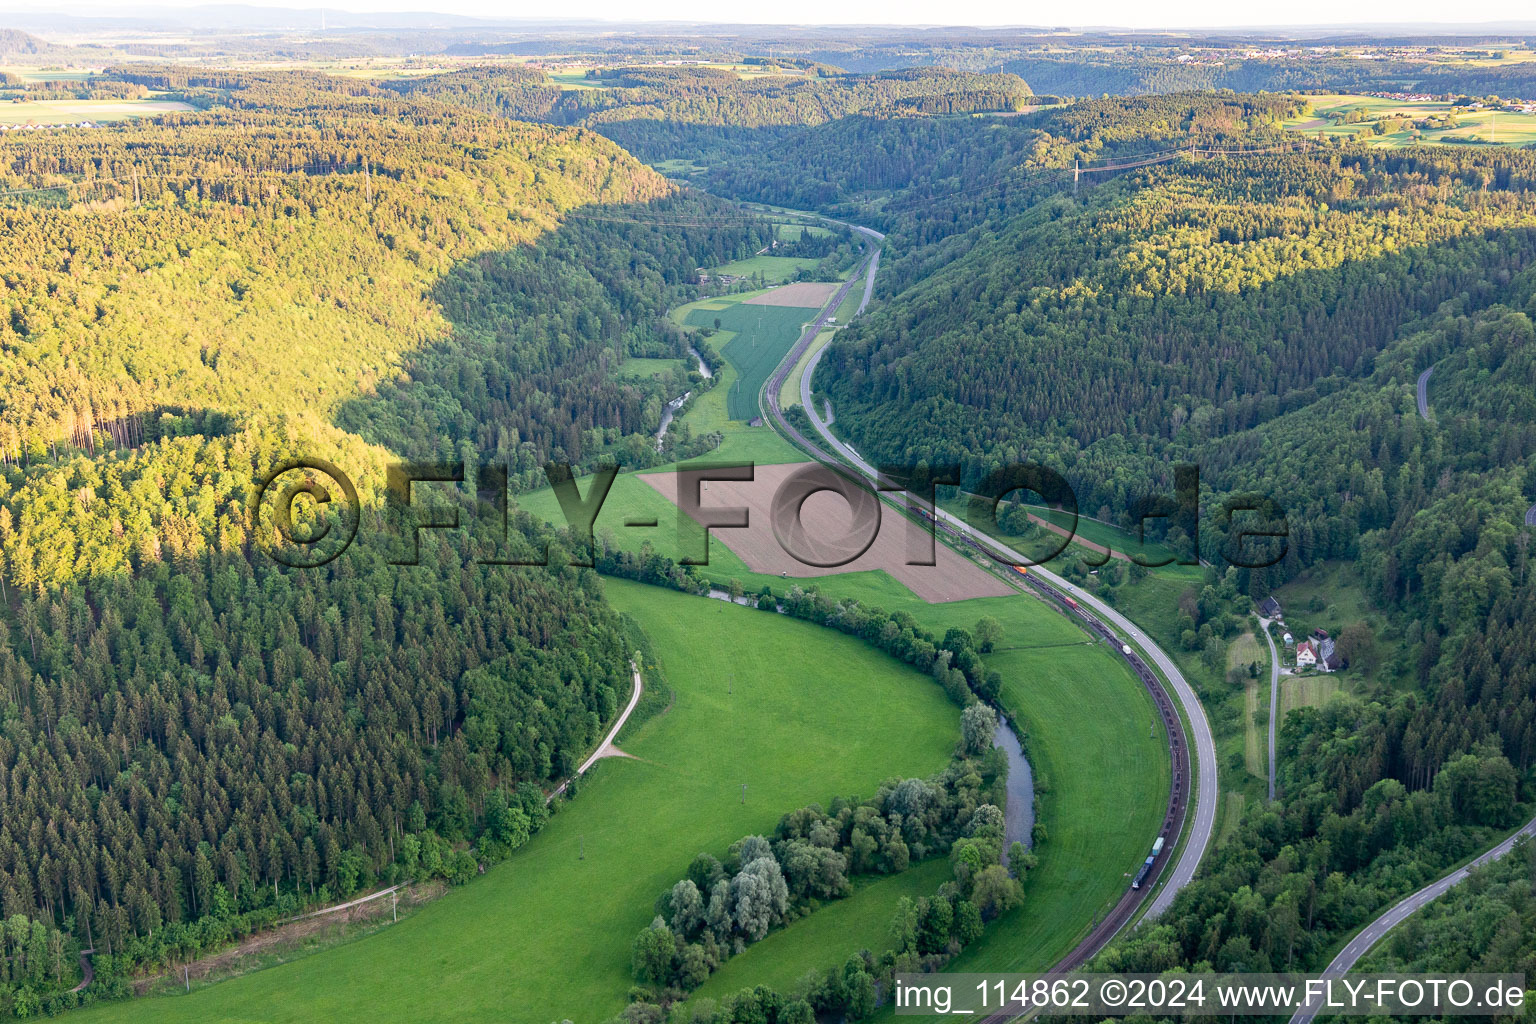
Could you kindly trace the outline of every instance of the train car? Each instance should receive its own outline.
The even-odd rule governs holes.
[[[1132,882],[1132,889],[1139,889],[1145,880],[1153,865],[1156,858],[1153,856],[1148,856]]]
[[[1127,644],[1122,644],[1121,650],[1124,655],[1128,656],[1132,655],[1132,648]]]
[[[1028,576],[1027,567],[1022,565],[1015,565],[1012,567],[1019,575]]]
[[[1064,603],[1073,610],[1077,610],[1079,606],[1075,599],[1068,597],[1063,597]]]
[[[1152,848],[1152,855],[1154,858],[1160,854],[1164,846],[1164,837],[1160,836],[1155,841]]]

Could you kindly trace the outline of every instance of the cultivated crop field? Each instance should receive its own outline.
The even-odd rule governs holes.
[[[706,304],[687,313],[682,322],[687,326],[713,328],[716,321],[720,322],[719,332],[704,341],[726,358],[737,371],[736,379],[728,384],[724,381],[716,387],[727,387],[727,411],[732,420],[749,420],[758,416],[758,395],[770,374],[798,339],[805,324],[814,318],[817,308],[747,304],[737,300],[725,305]]]
[[[645,628],[675,699],[620,743],[635,759],[607,759],[569,805],[511,859],[402,922],[362,941],[181,996],[104,1006],[82,1015],[82,1020],[175,1022],[406,1019],[422,1022],[601,1020],[626,1004],[631,939],[653,916],[653,901],[702,850],[720,856],[742,834],[770,831],[783,812],[840,795],[867,795],[889,775],[926,775],[944,766],[958,738],[958,711],[930,679],[855,640],[807,623],[624,581],[608,580],[604,585],[611,602]],[[840,959],[850,938],[832,930],[804,949],[807,956]],[[743,985],[757,981],[745,968],[737,973]]]

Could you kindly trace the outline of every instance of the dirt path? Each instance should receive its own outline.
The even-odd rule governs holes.
[[[276,953],[290,948],[296,953],[331,929],[338,929],[394,914],[398,903],[412,907],[429,902],[444,892],[447,886],[439,880],[419,885],[397,886],[298,917],[253,935],[232,947],[186,963],[176,965],[157,975],[135,979],[131,982],[135,995],[141,996],[150,992],[157,984],[169,982],[179,986],[192,980],[204,980],[214,975],[233,976],[264,964],[242,962],[265,953]],[[393,895],[394,899],[382,900],[385,895]]]
[[[79,959],[83,979],[81,983],[71,990],[74,994],[82,991],[94,980],[94,971],[91,956],[95,953],[94,949],[88,949],[80,952]]]
[[[616,737],[636,707],[643,692],[643,682],[637,666],[631,661],[634,687],[630,701],[608,734],[599,746],[577,769],[576,776],[582,775],[598,760],[607,757],[629,757],[633,756],[617,748],[614,744]],[[554,790],[547,799],[551,801],[566,790],[569,784],[568,780]]]

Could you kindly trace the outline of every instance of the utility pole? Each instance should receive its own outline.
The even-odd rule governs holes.
[[[184,981],[186,992],[190,994],[190,986],[188,965],[184,964]]]
[[[1073,194],[1075,198],[1078,194],[1078,187],[1080,172],[1080,166],[1079,161],[1075,160],[1074,163]]]
[[[579,857],[580,860],[584,860],[584,834],[581,834],[580,838]]]
[[[394,923],[398,923],[398,892],[396,891],[391,893],[392,897],[392,910]]]
[[[744,805],[746,794],[747,788],[747,784],[742,784],[742,792],[741,801]]]

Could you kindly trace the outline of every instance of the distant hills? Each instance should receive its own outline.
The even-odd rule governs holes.
[[[0,27],[0,55],[35,55],[47,53],[51,48],[50,44],[21,30]]]

